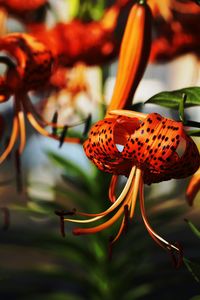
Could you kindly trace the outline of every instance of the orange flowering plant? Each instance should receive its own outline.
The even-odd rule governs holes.
[[[0,103],[8,101],[14,95],[14,108],[15,112],[13,122],[13,127],[8,145],[0,157],[0,163],[4,161],[13,148],[17,139],[19,132],[21,140],[18,153],[21,154],[25,146],[26,136],[24,116],[24,111],[32,126],[42,135],[51,137],[60,141],[61,145],[63,142],[82,143],[82,139],[78,137],[66,137],[67,128],[72,126],[57,124],[58,115],[56,111],[52,122],[47,121],[40,115],[32,104],[29,92],[39,93],[43,91],[51,91],[52,89],[60,89],[63,87],[62,82],[66,87],[65,68],[73,67],[76,63],[81,62],[81,64],[94,65],[104,63],[113,58],[117,55],[120,43],[115,38],[114,34],[121,10],[128,9],[128,1],[119,0],[112,6],[106,10],[101,20],[85,23],[78,20],[74,20],[70,23],[59,23],[49,31],[43,23],[32,23],[27,26],[27,30],[31,33],[12,33],[4,35],[0,38],[0,49],[4,54],[0,58],[0,64],[3,64],[6,69],[4,76],[0,76]],[[38,8],[48,1],[44,0],[26,2],[26,6],[20,5],[20,1],[14,1],[1,1],[0,6],[8,11],[21,12],[31,11]],[[55,129],[52,134],[43,127],[47,126],[60,129],[61,133],[60,136],[53,134],[57,131]],[[83,80],[75,88],[82,89],[86,89]],[[82,121],[87,123],[88,118]]]
[[[102,171],[113,174],[110,185],[109,196],[112,205],[103,212],[97,213],[87,213],[74,210],[71,212],[57,212],[61,219],[61,227],[63,235],[64,233],[64,222],[70,222],[89,225],[105,219],[102,223],[85,228],[74,228],[72,232],[76,235],[96,233],[105,229],[114,224],[117,220],[121,219],[121,224],[118,232],[115,237],[111,240],[111,245],[118,239],[126,227],[128,221],[133,219],[137,195],[139,191],[140,206],[143,220],[149,233],[156,243],[171,254],[176,266],[180,264],[182,256],[182,247],[177,243],[170,243],[157,234],[150,225],[147,216],[144,203],[144,184],[150,184],[167,180],[174,178],[178,179],[187,177],[195,173],[200,165],[200,156],[196,145],[184,128],[184,124],[180,121],[175,121],[164,117],[156,113],[146,114],[125,109],[130,106],[133,96],[147,64],[150,51],[151,39],[151,29],[152,19],[150,10],[147,2],[141,0],[133,6],[130,12],[120,51],[118,70],[114,91],[104,119],[94,124],[90,131],[88,138],[83,146],[86,154],[91,161]],[[119,175],[125,175],[128,179],[120,195],[116,197],[115,192]],[[67,217],[68,214],[87,218],[86,220]],[[180,101],[180,115],[182,118],[183,113],[181,108],[183,103]],[[179,254],[176,261],[175,253]],[[173,95],[168,99],[169,103]],[[153,102],[152,98],[148,102]]]
[[[59,136],[49,133],[44,127],[49,125],[56,128],[63,127],[56,123],[50,123],[46,121],[40,116],[39,117],[31,101],[28,93],[29,91],[42,89],[47,84],[54,69],[54,59],[51,52],[48,48],[33,37],[27,34],[12,33],[5,36],[0,39],[0,50],[6,51],[12,57],[3,56],[0,58],[0,62],[6,65],[7,69],[5,75],[0,77],[0,102],[7,102],[12,95],[14,96],[14,107],[15,113],[14,115],[12,132],[7,147],[0,157],[0,163],[4,161],[13,148],[18,136],[18,131],[20,134],[20,138],[19,155],[23,152],[25,146],[26,136],[24,116],[24,111],[32,126],[42,135],[51,137],[55,139],[60,140]],[[64,137],[64,140],[79,143],[81,139]],[[11,60],[13,56],[16,61]]]
[[[199,88],[190,88],[179,91],[157,95],[147,101],[178,109],[180,113],[180,122],[165,117],[155,112],[147,114],[130,110],[132,100],[149,60],[156,61],[158,56],[151,49],[153,14],[157,17],[163,11],[166,18],[166,11],[170,15],[167,19],[174,30],[174,23],[171,19],[171,6],[158,4],[160,1],[151,1],[139,0],[132,3],[120,49],[118,71],[114,91],[104,119],[99,121],[93,125],[83,146],[86,156],[102,171],[112,174],[109,191],[110,207],[103,212],[87,213],[74,210],[70,212],[57,212],[61,219],[61,228],[64,236],[64,222],[70,222],[84,224],[97,224],[86,228],[76,228],[72,230],[75,235],[95,233],[109,227],[119,220],[121,224],[118,232],[111,241],[111,245],[118,239],[130,220],[134,218],[136,202],[138,194],[142,217],[146,228],[150,235],[157,244],[168,251],[178,267],[182,258],[182,249],[179,243],[173,243],[169,242],[156,233],[149,223],[144,204],[144,184],[150,185],[174,178],[179,179],[188,177],[197,171],[187,189],[187,195],[190,205],[199,188],[199,175],[200,157],[198,149],[186,127],[200,127],[197,123],[184,120],[184,108],[194,104],[199,105]],[[29,33],[11,33],[0,38],[0,50],[9,55],[0,56],[0,63],[6,66],[5,75],[0,77],[0,102],[7,102],[13,95],[14,110],[13,126],[9,142],[6,148],[0,156],[0,162],[4,161],[13,149],[20,133],[19,155],[23,152],[26,140],[26,134],[24,113],[33,127],[41,134],[58,140],[62,142],[82,143],[84,139],[66,136],[66,126],[57,125],[57,115],[55,114],[52,122],[48,122],[38,115],[30,99],[30,92],[36,92],[49,87],[55,78],[55,72],[62,68],[70,67],[80,61],[89,65],[105,63],[117,55],[119,48],[119,42],[114,38],[114,34],[120,13],[132,1],[126,0],[118,0],[111,8],[107,10],[101,20],[86,23],[75,20],[69,24],[59,23],[49,31],[44,24],[32,24],[28,26]],[[118,179],[122,174],[128,178],[120,195],[116,196]],[[84,219],[68,218],[68,214],[88,218]],[[54,133],[60,127],[63,131],[61,137]],[[46,130],[46,125],[53,128],[52,134]],[[176,48],[170,58],[180,52]],[[90,115],[85,126],[89,127]],[[196,97],[190,96],[196,90]],[[42,5],[47,1],[37,1]],[[178,253],[178,261],[174,254]]]

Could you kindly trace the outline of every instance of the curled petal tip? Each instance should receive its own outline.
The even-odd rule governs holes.
[[[168,249],[170,256],[172,260],[173,265],[175,269],[179,269],[181,266],[183,262],[183,249],[181,245],[179,244],[181,243],[175,243],[176,248],[177,246],[178,251],[176,251],[176,254],[172,248]]]
[[[191,206],[192,206],[195,198],[200,189],[200,168],[192,177],[188,185],[186,192],[186,197],[187,203]]]

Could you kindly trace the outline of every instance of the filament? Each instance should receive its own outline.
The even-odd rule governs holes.
[[[108,228],[117,221],[122,214],[123,212],[123,207],[121,207],[112,218],[111,218],[102,224],[99,225],[94,227],[88,228],[75,228],[73,231],[73,232],[75,235],[84,234],[90,234],[98,232]]]
[[[114,216],[102,224],[96,226],[91,228],[75,228],[73,231],[73,232],[75,235],[84,234],[90,234],[98,232],[104,230],[108,228],[116,222],[122,214],[124,210],[124,206],[123,206],[113,215]],[[124,205],[128,204],[127,203],[127,201],[125,201]]]
[[[118,175],[113,175],[111,179],[111,180],[109,188],[109,198],[112,203],[114,203],[116,201],[115,190],[118,180]]]
[[[50,133],[45,129],[41,126],[34,116],[30,111],[28,104],[26,102],[27,99],[22,99],[23,101],[23,103],[26,114],[27,117],[32,126],[42,135],[53,138],[54,139],[60,141],[60,137],[58,137]],[[80,138],[70,137],[65,137],[64,140],[66,142],[77,143],[81,143],[81,139]]]
[[[26,132],[25,123],[24,114],[21,108],[21,100],[17,94],[15,98],[16,108],[16,113],[18,120],[19,129],[20,135],[20,142],[19,151],[19,155],[22,154],[23,151],[25,147],[26,141]]]
[[[100,219],[111,212],[121,204],[126,196],[130,188],[135,172],[136,167],[133,167],[130,174],[125,186],[122,192],[115,202],[106,210],[105,211],[98,214],[93,214],[78,212],[76,212],[77,215],[84,216],[93,217],[93,218],[85,220],[68,219],[64,219],[64,221],[66,221],[76,223],[89,223],[94,222]]]
[[[167,251],[171,251],[171,249],[173,249],[179,252],[180,252],[180,249],[174,245],[169,243],[164,239],[157,234],[155,232],[150,225],[148,221],[145,209],[144,202],[144,188],[143,181],[141,178],[140,183],[140,205],[142,217],[145,225],[150,235],[154,240],[157,244],[158,244],[163,248],[169,250]]]
[[[111,240],[111,244],[113,244],[118,240],[122,233],[125,227],[126,221],[126,217],[124,216],[123,218],[118,232],[114,239]],[[125,206],[124,209],[124,213],[125,215],[125,210],[127,206]]]
[[[136,173],[134,183],[134,187],[132,195],[131,203],[130,218],[131,220],[133,217],[135,208],[137,197],[139,186],[141,180],[141,176],[142,172],[141,170],[137,168],[136,171]]]
[[[26,105],[29,109],[30,112],[38,118],[41,123],[43,123],[43,126],[48,126],[59,129],[59,128],[62,129],[66,126],[71,127],[66,124],[60,124],[56,122],[52,122],[52,121],[50,122],[46,120],[39,114],[28,96],[26,96],[25,102],[26,100]],[[86,119],[80,122],[78,122],[74,124],[73,125],[73,126],[77,126],[83,124],[81,123],[87,122],[88,118],[88,116]]]
[[[12,150],[16,141],[18,134],[19,128],[18,121],[18,117],[15,113],[15,115],[13,119],[13,123],[12,130],[11,134],[10,139],[6,148],[2,154],[1,153],[0,159],[0,163],[1,163],[5,160]]]
[[[133,216],[135,206],[137,197],[138,189],[138,185],[136,185],[136,177],[138,177],[138,174],[142,174],[138,172],[137,171],[140,169],[136,169],[136,174],[132,181],[131,186],[127,195],[126,200],[127,205],[124,205],[124,214],[125,214],[122,220],[121,225],[117,234],[113,240],[112,239],[111,244],[115,243],[118,240],[122,233],[127,223],[127,218],[130,218],[130,220]],[[132,212],[132,216],[131,218],[130,211],[130,207]],[[138,179],[137,180],[138,182]]]

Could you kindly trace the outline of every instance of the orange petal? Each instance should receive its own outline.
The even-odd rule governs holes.
[[[107,109],[107,113],[111,110],[124,108],[132,104],[133,95],[136,89],[145,69],[148,59],[150,50],[151,40],[151,13],[148,5],[144,4],[134,4],[131,10],[128,18],[126,27],[121,46],[119,60],[119,64],[118,68],[116,81],[111,101]]]
[[[192,177],[188,185],[186,192],[186,198],[189,205],[192,206],[193,204],[193,202],[196,196],[200,189],[200,167],[199,169]]]

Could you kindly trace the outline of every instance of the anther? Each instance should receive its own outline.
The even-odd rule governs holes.
[[[59,148],[61,148],[64,142],[65,137],[67,133],[68,127],[69,126],[64,126],[64,127],[61,134],[59,141]]]
[[[83,135],[82,133],[83,137],[86,137],[91,126],[92,117],[91,114],[89,114],[85,122],[84,130],[83,131]]]
[[[52,126],[52,133],[53,135],[57,135],[57,128],[56,124],[57,126],[58,117],[58,113],[57,110],[54,114],[52,119],[52,123],[56,125],[54,126]]]

